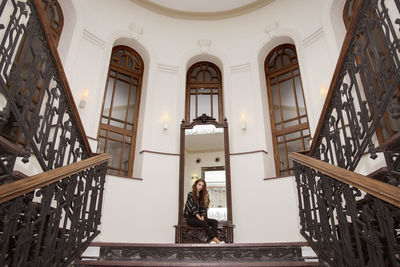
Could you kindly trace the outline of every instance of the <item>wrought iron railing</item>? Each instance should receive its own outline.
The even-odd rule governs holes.
[[[400,130],[400,61],[399,18],[400,0],[371,0],[363,1],[357,0],[352,17],[330,88],[311,148],[311,155],[326,162],[351,170],[355,170],[364,153],[368,152],[372,158],[376,158],[377,148],[376,134],[384,140]]]
[[[400,266],[400,145],[400,15],[400,0],[356,0],[353,13],[324,107],[314,137],[309,156],[293,153],[289,156],[294,162],[299,201],[299,212],[301,224],[301,233],[319,256],[321,260],[331,266]],[[360,162],[376,159],[379,152],[384,152],[387,172],[378,181],[353,172]],[[371,159],[362,158],[367,152]]]
[[[78,257],[99,232],[97,228],[100,223],[103,190],[109,156],[104,153],[81,161],[27,178],[6,184],[0,186],[0,266],[20,267],[31,266],[67,266],[70,262]]]
[[[322,260],[332,266],[346,266],[350,267],[363,266],[400,266],[400,236],[396,235],[396,231],[400,231],[400,188],[371,178],[360,175],[307,156],[292,152],[291,157],[294,161],[299,200],[299,212],[301,223],[301,233]]]
[[[87,158],[92,154],[70,90],[51,36],[47,30],[48,25],[39,0],[1,0],[0,5],[0,95],[6,102],[5,106],[0,107],[0,126],[2,134],[17,142],[24,144],[26,148],[31,149],[44,172],[65,165]]]

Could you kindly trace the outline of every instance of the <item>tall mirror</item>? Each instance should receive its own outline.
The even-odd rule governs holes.
[[[183,224],[183,210],[187,195],[192,189],[192,185],[196,179],[201,178],[206,181],[210,199],[210,205],[208,209],[207,216],[217,220],[225,225],[231,225],[232,221],[231,194],[229,153],[228,138],[228,125],[226,120],[221,124],[216,122],[216,120],[203,114],[188,125],[182,122],[181,129],[180,170],[179,211],[179,224]]]

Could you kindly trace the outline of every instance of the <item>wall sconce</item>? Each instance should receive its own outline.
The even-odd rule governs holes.
[[[163,126],[163,130],[168,130],[168,115],[166,112],[163,116],[162,120]]]
[[[246,130],[247,126],[246,128],[246,118],[245,114],[242,114],[241,117],[241,128],[242,130]]]
[[[328,90],[325,85],[324,85],[320,87],[320,95],[324,97],[326,97],[328,93]]]
[[[192,178],[191,182],[192,180],[192,185],[198,178],[198,176],[196,175],[192,175],[191,180]]]
[[[81,94],[80,97],[79,107],[81,108],[85,108],[86,102],[88,98],[89,92],[89,91],[86,87]]]

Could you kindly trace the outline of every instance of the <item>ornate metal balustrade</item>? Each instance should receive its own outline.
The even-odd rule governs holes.
[[[386,201],[367,193],[366,195],[359,188],[338,180],[327,174],[329,170],[324,173],[324,166],[313,168],[305,165],[318,165],[309,159],[297,156],[294,160],[296,180],[298,186],[299,206],[299,211],[301,222],[301,233],[306,239],[322,260],[332,266],[400,266],[400,218],[400,189],[368,177],[351,177],[348,171],[342,175],[349,180],[356,180],[360,181],[367,180],[367,185],[380,194]],[[341,170],[331,169],[330,173],[339,173]]]
[[[372,159],[376,157],[376,134],[385,139],[400,131],[400,43],[399,36],[400,12],[400,0],[369,0],[367,1],[356,1],[355,8],[342,51],[332,82],[330,90],[316,131],[315,138],[311,148],[311,156],[350,170],[354,170],[365,152],[369,152]],[[400,167],[398,161],[396,166],[391,166],[395,169]]]
[[[31,266],[67,266],[73,260],[78,257],[99,232],[97,228],[100,222],[103,189],[109,156],[103,154],[76,163],[21,180],[0,186],[0,266],[20,267]]]
[[[89,146],[69,88],[59,58],[48,30],[47,22],[39,1],[35,0],[0,0],[0,94],[6,101],[6,105],[0,108],[0,131],[4,134],[31,149],[44,171],[67,165],[73,162],[87,158],[92,154]]]
[[[400,0],[355,0],[354,10],[324,107],[308,157],[293,153],[289,156],[293,159],[298,192],[301,233],[321,259],[331,266],[400,266],[400,137]],[[385,183],[351,172],[345,173],[346,181],[339,180],[337,173],[345,169],[354,171],[366,151],[374,160],[379,152],[384,152],[388,172],[381,179]],[[328,173],[323,171],[319,166],[325,164],[329,168],[342,167]],[[397,202],[387,202],[386,196],[388,192],[397,197]],[[352,179],[358,178],[359,183],[353,183]]]

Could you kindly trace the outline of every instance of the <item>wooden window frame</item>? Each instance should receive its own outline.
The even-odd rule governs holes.
[[[58,0],[41,0],[42,5],[46,15],[47,20],[48,20],[51,32],[51,36],[52,35],[56,45],[57,46],[59,42],[61,35],[64,23],[64,19],[62,10]],[[59,21],[56,21],[55,19],[58,15]],[[51,12],[52,16],[49,15],[49,12]]]
[[[198,62],[192,65],[187,72],[186,92],[185,113],[185,120],[186,124],[191,124],[190,117],[190,103],[191,89],[196,89],[196,103],[198,99],[198,89],[203,88],[211,89],[210,97],[211,99],[211,111],[213,115],[213,106],[212,89],[218,89],[218,118],[214,118],[220,123],[222,123],[224,119],[223,104],[222,78],[220,69],[214,64],[210,62],[202,61],[203,62]],[[194,71],[198,66],[205,66],[213,68],[217,75],[218,81],[214,82],[190,82],[191,78]],[[196,112],[195,118],[203,115],[198,113],[196,104]],[[203,69],[203,77],[205,71]]]
[[[99,151],[99,145],[98,148],[98,152],[106,152],[107,148],[108,140],[117,141],[121,143],[122,149],[121,148],[120,169],[113,166],[108,166],[109,171],[108,174],[121,177],[131,177],[133,172],[136,142],[138,120],[139,116],[140,102],[142,87],[144,68],[143,60],[139,54],[132,48],[125,46],[117,46],[113,48],[111,55],[105,88],[99,124],[97,139],[99,143],[101,138],[105,139],[104,142],[104,147],[103,151]],[[127,119],[129,108],[129,101],[128,99],[128,104],[126,112],[125,120],[121,120],[117,118],[112,118],[112,113],[114,101],[114,97],[117,90],[116,85],[118,78],[118,74],[126,75],[130,77],[130,83],[129,98],[132,91],[132,81],[137,79],[137,86],[135,100],[134,115],[132,124]],[[126,56],[128,52],[135,56],[139,63],[139,72],[131,71],[113,62],[116,58],[115,55],[122,50],[124,51],[122,56]],[[104,115],[105,103],[108,89],[113,89],[110,104],[110,108],[108,116]],[[130,150],[128,159],[123,158],[124,144],[130,144]],[[118,134],[122,136],[122,140],[114,139],[110,137],[110,132]],[[124,124],[124,128],[116,126],[110,125],[111,121],[116,121]],[[111,77],[115,80],[112,88],[109,88],[109,81]],[[128,162],[128,169],[123,169],[122,166],[124,162]],[[132,126],[132,130],[126,129],[128,124]],[[111,173],[111,171],[118,171],[120,174]],[[105,136],[101,132],[102,130],[106,131]],[[107,119],[107,123],[103,123],[103,119]],[[130,142],[126,141],[126,137],[130,138]],[[127,172],[126,176],[121,172]]]
[[[298,140],[302,140],[303,151],[310,145],[305,143],[306,139],[311,137],[308,120],[308,116],[304,94],[303,86],[301,82],[301,77],[296,50],[294,45],[290,44],[284,44],[276,47],[269,53],[265,60],[264,67],[266,78],[268,97],[269,108],[271,128],[273,142],[276,176],[279,177],[289,176],[293,174],[293,168],[290,168],[289,160],[287,150],[287,144],[292,141]],[[278,81],[279,76],[286,73],[291,73],[284,81],[288,80],[292,80],[292,87],[295,99],[297,116],[285,120],[283,113],[281,102],[281,94],[278,95],[279,105],[279,109],[281,121],[277,122],[275,120],[275,113],[273,99],[273,94],[271,86],[271,79],[275,78],[276,91],[280,92],[279,83],[283,81]],[[270,70],[269,65],[270,60],[279,50],[283,50],[289,48],[294,52],[294,56],[290,58],[290,62],[285,66],[281,56],[281,66],[277,67],[275,66],[273,70]],[[305,114],[300,114],[299,101],[295,87],[294,82],[295,77],[299,77],[300,80]],[[284,144],[286,155],[286,169],[281,169],[279,145]],[[298,132],[300,133],[300,137],[286,139],[286,135]],[[289,126],[285,128],[285,123],[298,120],[298,125]],[[277,124],[282,124],[281,129],[277,129]],[[277,142],[279,137],[282,137],[282,141]],[[308,134],[304,134],[302,133],[308,129]],[[301,121],[306,117],[306,123]]]

